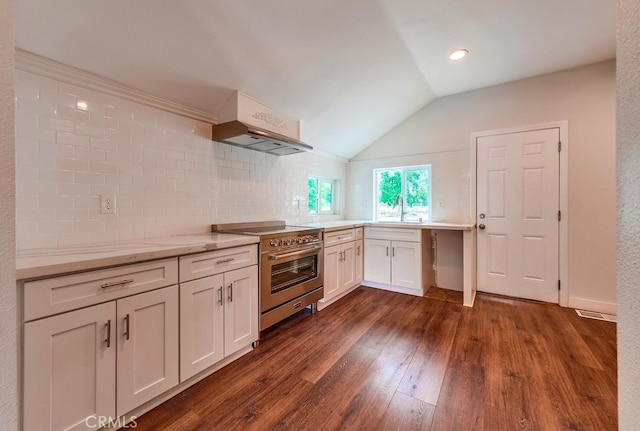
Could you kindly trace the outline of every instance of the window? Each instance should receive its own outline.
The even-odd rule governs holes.
[[[378,221],[412,222],[431,221],[431,165],[426,165],[408,167],[380,169],[374,170],[375,188],[375,211],[374,218]]]
[[[310,215],[327,214],[337,214],[338,210],[337,206],[339,187],[339,180],[333,180],[314,177],[309,177],[308,184],[308,211]]]

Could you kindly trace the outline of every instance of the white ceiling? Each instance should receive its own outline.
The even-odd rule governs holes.
[[[16,46],[22,49],[101,75],[163,98],[216,114],[231,90],[238,90],[301,121],[302,140],[324,151],[350,158],[422,107],[438,97],[608,59],[615,57],[616,0],[159,0],[16,0]],[[448,59],[448,53],[459,46],[469,49],[471,55],[456,64]]]

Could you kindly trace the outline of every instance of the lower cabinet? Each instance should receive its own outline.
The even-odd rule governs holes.
[[[420,243],[371,239],[365,239],[366,257],[366,280],[408,288],[419,289],[421,285],[421,270],[420,255],[421,247]]]
[[[257,264],[247,267],[186,282],[180,284],[180,334],[181,338],[180,351],[180,380],[184,381],[218,362],[228,356],[250,345],[257,340],[259,335],[258,282],[258,269]]]
[[[24,328],[24,431],[95,429],[95,420],[99,417],[114,420],[178,384],[178,286],[164,288],[25,323]]]
[[[324,299],[329,300],[355,284],[356,277],[355,258],[355,246],[353,242],[347,243],[324,248]]]
[[[427,256],[426,243],[422,238],[422,232],[418,229],[390,228],[386,229],[380,228],[366,228],[365,232],[364,249],[364,277],[363,284],[422,296],[424,280],[422,258]]]
[[[364,273],[364,250],[363,239],[358,239],[355,244],[356,248],[355,249],[355,284],[359,284],[363,281]]]
[[[325,235],[324,262],[324,297],[319,304],[324,304],[339,296],[358,285],[362,281],[363,271],[363,259],[362,228],[357,228],[330,232]]]

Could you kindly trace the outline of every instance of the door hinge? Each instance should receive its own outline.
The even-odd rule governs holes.
[[[558,221],[561,221],[561,212],[562,211],[558,210]]]
[[[561,141],[559,141],[558,144],[558,152],[561,152]]]
[[[561,288],[561,280],[558,280],[558,289],[560,292]]]

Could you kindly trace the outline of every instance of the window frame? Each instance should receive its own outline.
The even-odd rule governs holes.
[[[427,170],[428,184],[428,194],[427,207],[428,205],[427,219],[421,222],[431,222],[433,217],[432,180],[432,164],[423,164],[421,165],[416,165],[373,168],[373,199],[374,203],[373,208],[373,220],[379,222],[383,222],[388,220],[380,220],[379,199],[379,194],[380,190],[379,185],[379,177],[381,172],[388,171],[400,171],[401,175],[401,193],[405,209],[407,208],[406,193],[406,174],[408,171],[423,170]],[[402,215],[400,215],[400,220],[391,222],[406,222],[402,220]]]
[[[311,216],[339,214],[339,191],[340,179],[332,179],[324,177],[312,175],[308,175],[307,187],[310,181],[315,181],[316,185],[315,204],[316,212],[311,212],[310,205],[311,201],[308,202],[307,207],[307,214]],[[321,184],[329,184],[331,188],[331,206],[329,210],[321,210]]]

